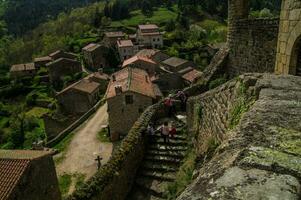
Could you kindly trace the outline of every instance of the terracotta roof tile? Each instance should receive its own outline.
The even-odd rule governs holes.
[[[141,69],[135,68],[125,68],[113,74],[112,77],[114,76],[116,78],[111,78],[111,80],[108,87],[106,95],[107,99],[111,98],[117,95],[115,89],[118,86],[122,88],[122,92],[130,91],[138,93],[152,98],[156,98],[156,95],[154,91],[153,84],[151,81],[147,72]]]
[[[158,29],[158,26],[154,24],[147,24],[143,25],[138,25],[138,28],[142,30],[154,29]]]
[[[34,62],[39,62],[46,61],[50,61],[48,62],[52,61],[52,58],[48,56],[43,56],[45,57],[39,57],[34,59]]]
[[[31,160],[45,156],[50,154],[50,152],[41,151],[19,150],[0,150],[0,199],[3,200],[8,198],[13,191],[16,186],[19,182],[21,178],[26,170],[30,165]]]
[[[83,79],[82,79],[77,82],[70,85],[58,93],[56,96],[59,96],[70,90],[74,89],[79,91],[91,94],[92,93],[99,88],[100,84],[88,79],[88,77]]]
[[[158,64],[156,62],[151,59],[147,57],[141,56],[134,56],[124,61],[122,67],[125,67],[129,65],[134,63],[139,60],[150,63],[154,64]]]
[[[160,50],[152,49],[142,49],[144,50],[140,50],[137,54],[136,52],[136,56],[141,56],[150,58],[155,55],[159,52],[160,52]]]

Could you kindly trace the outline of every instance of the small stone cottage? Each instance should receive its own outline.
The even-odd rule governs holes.
[[[54,52],[50,54],[49,53],[49,58],[50,56],[52,60],[55,60],[61,58],[66,58],[70,59],[77,60],[78,56],[77,58],[77,55],[73,54],[74,53],[67,52],[60,50],[58,50]]]
[[[51,57],[47,56],[43,57],[39,57],[34,59],[34,63],[36,68],[39,69],[43,67],[46,67],[46,64],[53,61]]]
[[[178,72],[188,67],[190,67],[195,68],[196,64],[192,62],[184,59],[175,57],[172,57],[165,60],[161,63],[165,69],[171,72]]]
[[[159,30],[158,26],[154,24],[147,24],[145,25],[139,25],[138,27],[137,34],[136,34],[139,45],[143,45],[145,47],[155,48],[159,48],[163,47],[163,35]]]
[[[108,55],[106,55],[108,51],[108,47],[107,47],[104,45],[92,43],[86,46],[82,49],[84,62],[86,67],[91,70],[96,71],[99,69],[102,69],[109,65],[109,64],[106,57]]]
[[[110,79],[109,75],[106,74],[100,71],[98,72],[96,72],[92,74],[87,77],[89,80],[94,82],[99,83],[100,87],[99,85],[99,90],[100,94],[104,94],[105,93]]]
[[[141,69],[147,71],[150,76],[153,76],[155,73],[160,71],[159,65],[154,61],[151,59],[147,57],[139,56],[134,56],[124,61],[122,65],[123,68],[128,67],[132,67]]]
[[[158,89],[151,81],[149,76],[147,72],[141,69],[128,67],[123,69],[120,71],[113,74],[106,93],[106,97],[108,105],[109,123],[111,140],[114,141],[118,140],[120,137],[124,137],[128,132],[139,117],[146,108],[154,103],[163,96]]]
[[[134,45],[132,41],[130,40],[118,40],[117,43],[117,47],[119,55],[121,61],[123,61],[130,58],[131,57],[138,51],[138,47]]]
[[[85,78],[69,86],[60,92],[56,95],[56,98],[60,107],[64,112],[72,114],[81,114],[85,113],[91,109],[99,100],[100,95],[99,92],[100,84]]]
[[[77,73],[82,72],[82,68],[81,63],[75,60],[70,59],[66,58],[60,58],[52,62],[46,64],[47,69],[48,67],[50,80],[53,85],[59,85],[62,81],[65,76],[71,76]]]
[[[160,63],[165,60],[171,57],[161,51],[156,49],[143,49],[139,51],[136,53],[136,57],[137,56],[147,57],[158,63]]]
[[[113,32],[105,32],[104,35],[103,42],[107,45],[113,47],[115,47],[118,40],[123,39],[125,39],[125,33],[121,31],[117,31]]]
[[[20,64],[12,65],[10,69],[10,76],[14,79],[16,79],[24,77],[31,77],[35,76],[36,72],[35,64],[33,63],[27,63],[25,64]]]
[[[17,150],[16,150],[0,150],[0,200],[60,200],[61,196],[58,185],[58,181],[55,168],[54,162],[50,153],[46,151]]]

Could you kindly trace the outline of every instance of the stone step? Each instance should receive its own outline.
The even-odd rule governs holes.
[[[145,159],[145,161],[150,161],[158,163],[167,163],[171,164],[178,165],[181,163],[182,159],[172,157],[168,156],[146,156]]]
[[[188,142],[179,140],[175,140],[171,138],[170,137],[165,143],[163,138],[162,138],[157,138],[159,139],[152,140],[151,139],[150,144],[155,144],[172,146],[185,146],[189,143]]]
[[[188,149],[188,147],[186,146],[174,146],[167,143],[167,144],[162,145],[158,144],[150,144],[148,148],[148,150],[152,150],[165,151],[183,152],[187,151]]]
[[[141,170],[139,174],[143,177],[147,177],[151,178],[155,180],[162,181],[171,182],[175,180],[176,173],[172,172],[156,172],[145,170]]]
[[[166,186],[169,182],[165,181],[162,181],[156,180],[150,177],[146,177],[142,176],[144,177],[137,177],[137,179],[135,181],[135,185],[136,185],[144,191],[144,192],[149,194],[159,199],[164,199],[162,196],[165,190]]]
[[[166,151],[152,150],[148,150],[146,153],[146,155],[154,156],[158,155],[156,156],[168,156],[176,158],[180,158],[180,159],[184,158],[185,154],[185,152],[170,151]]]
[[[174,166],[162,163],[157,163],[149,161],[147,162],[143,162],[142,167],[140,168],[150,170],[158,172],[175,172],[179,169],[178,168],[177,166]]]
[[[172,139],[171,137],[169,138],[173,140],[186,141],[187,139],[187,135],[181,134],[176,134]],[[162,137],[160,133],[156,133],[156,134],[149,137],[152,139],[156,139],[160,138],[161,140]]]

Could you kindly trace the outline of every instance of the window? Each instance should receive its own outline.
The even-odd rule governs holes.
[[[157,41],[155,40],[157,39],[153,38],[153,42]]]
[[[131,95],[126,95],[125,97],[125,101],[126,105],[131,104],[133,104],[133,96]]]
[[[158,38],[157,41],[160,41],[160,38]]]

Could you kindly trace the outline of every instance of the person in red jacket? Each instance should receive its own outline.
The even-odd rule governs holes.
[[[174,124],[172,124],[170,130],[169,129],[169,134],[171,138],[175,138],[173,137],[175,136],[177,132],[176,128]]]

